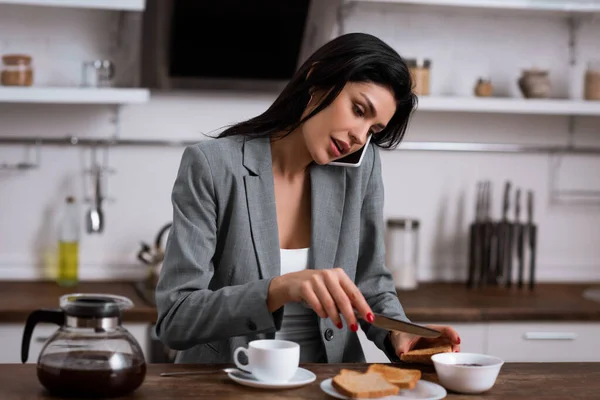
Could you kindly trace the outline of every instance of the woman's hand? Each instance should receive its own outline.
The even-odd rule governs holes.
[[[343,328],[340,312],[352,331],[356,332],[358,328],[357,318],[354,312],[354,308],[365,321],[372,322],[374,318],[372,311],[361,292],[354,283],[341,268],[320,270],[306,270],[282,275],[273,279],[269,287],[267,303],[270,312],[275,311],[285,304],[291,302],[305,302],[322,318],[330,318],[339,329]]]
[[[402,332],[392,332],[390,338],[398,357],[411,350],[435,347],[445,345],[451,345],[454,352],[460,352],[460,338],[457,332],[450,326],[430,325],[426,325],[430,328],[440,331],[442,334],[436,338],[426,338]]]

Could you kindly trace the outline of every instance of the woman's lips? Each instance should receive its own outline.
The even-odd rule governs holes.
[[[341,152],[338,148],[333,138],[330,141],[330,147],[329,149],[332,156],[333,154],[333,158],[337,158],[341,156],[342,154]]]

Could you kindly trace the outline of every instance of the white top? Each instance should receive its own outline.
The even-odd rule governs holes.
[[[299,249],[280,249],[281,269],[281,275],[294,272],[298,272],[304,270],[308,268],[308,262],[309,248],[303,248]]]
[[[310,309],[299,303],[289,303],[284,306],[284,314],[281,328],[276,334],[274,338],[293,341],[299,344],[301,348],[300,362],[323,362],[326,358],[320,335],[318,316]],[[308,269],[309,248],[303,248],[301,249],[280,249],[280,259],[281,275],[300,271]]]

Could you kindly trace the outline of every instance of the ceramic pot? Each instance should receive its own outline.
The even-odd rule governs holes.
[[[524,70],[521,76],[518,80],[518,85],[522,93],[525,98],[546,98],[550,97],[551,88],[551,84],[548,71],[532,69],[533,70]]]

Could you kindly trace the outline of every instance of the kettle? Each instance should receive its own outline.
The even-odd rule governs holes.
[[[151,288],[155,288],[164,258],[164,254],[163,237],[168,237],[167,233],[173,224],[170,222],[163,226],[159,231],[155,238],[153,247],[144,242],[141,243],[141,247],[137,255],[138,260],[150,267],[149,271],[147,284]]]
[[[138,342],[121,324],[121,311],[133,306],[132,301],[125,297],[106,294],[70,294],[60,297],[60,309],[38,309],[28,315],[22,340],[21,355],[23,364],[27,361],[31,337],[37,323],[53,323],[61,326],[48,340],[42,349],[37,364],[37,377],[41,384],[53,395],[86,398],[97,397],[106,398],[126,395],[134,391],[143,383],[146,373],[146,364],[142,350]]]

